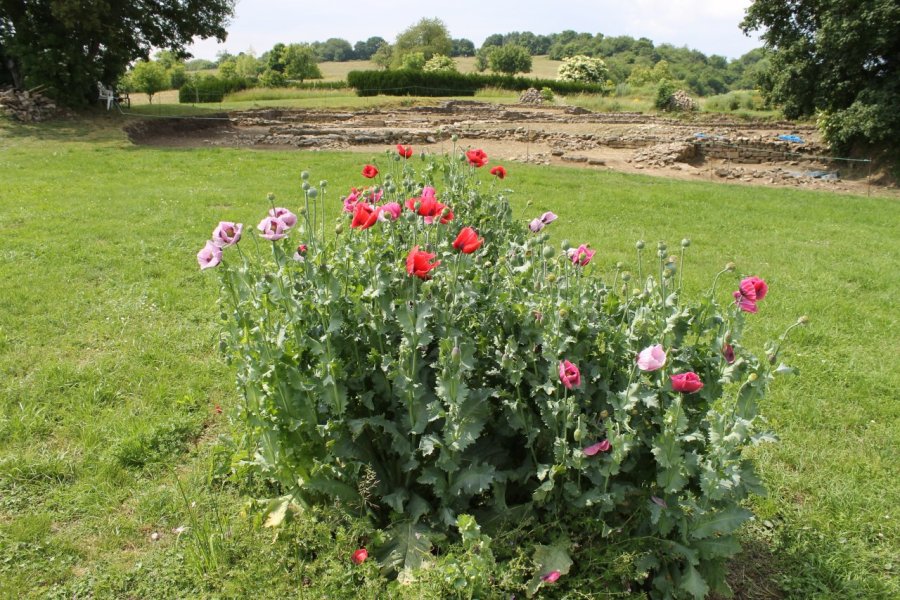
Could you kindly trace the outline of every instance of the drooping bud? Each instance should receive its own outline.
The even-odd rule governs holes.
[[[807,325],[809,322],[809,317],[805,315],[799,317],[797,323],[800,325]]]
[[[275,194],[271,192],[270,191],[267,195],[267,200],[271,202],[275,200]]]
[[[736,266],[734,262],[728,262],[725,266],[725,271],[730,272],[734,272],[736,268]]]
[[[344,228],[342,223],[338,223],[335,227],[335,232],[338,236],[339,235],[343,232]]]
[[[687,238],[685,238],[681,240],[681,244],[682,248],[686,248],[690,246],[691,242],[691,240]]]

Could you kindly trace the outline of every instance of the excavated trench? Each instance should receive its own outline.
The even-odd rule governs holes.
[[[846,166],[818,158],[827,154],[814,127],[784,122],[741,121],[720,116],[701,115],[678,119],[635,113],[595,113],[576,107],[505,105],[455,100],[427,106],[351,111],[292,109],[253,109],[195,118],[145,120],[133,123],[125,129],[134,144],[176,147],[233,147],[267,149],[345,150],[378,153],[398,143],[415,145],[420,151],[440,152],[450,150],[453,136],[457,136],[457,147],[483,147],[494,162],[503,161],[581,166],[682,178],[705,178],[743,183],[798,186],[866,193],[866,173],[849,173]]]

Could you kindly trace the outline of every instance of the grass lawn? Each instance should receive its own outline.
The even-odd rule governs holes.
[[[409,591],[387,591],[372,562],[352,569],[346,556],[360,534],[360,524],[325,511],[305,515],[275,537],[246,505],[249,497],[267,495],[260,483],[224,478],[221,458],[229,453],[227,413],[238,403],[231,369],[217,356],[217,277],[198,270],[194,256],[220,218],[255,225],[266,210],[265,193],[272,192],[287,206],[296,206],[300,170],[311,170],[313,180],[328,179],[333,195],[360,183],[359,167],[368,157],[346,153],[210,149],[170,150],[130,146],[115,118],[30,126],[0,123],[0,439],[0,596],[37,598],[342,597],[351,588],[356,597],[377,598]],[[511,164],[507,180],[523,219],[551,209],[561,217],[551,229],[556,241],[591,242],[603,267],[634,262],[634,240],[693,240],[686,260],[685,283],[692,292],[704,289],[725,262],[736,261],[739,273],[763,276],[771,290],[748,333],[758,348],[805,313],[811,326],[794,332],[787,354],[802,376],[778,380],[763,409],[781,439],[756,451],[770,495],[753,503],[758,519],[745,530],[747,552],[732,568],[743,598],[895,598],[900,596],[900,485],[900,373],[897,317],[900,205],[895,200],[662,179],[621,174]],[[586,597],[607,597],[607,590],[582,590]]]

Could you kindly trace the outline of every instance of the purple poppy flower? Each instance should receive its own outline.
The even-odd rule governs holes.
[[[272,241],[276,241],[286,237],[287,225],[279,218],[270,216],[263,219],[259,224],[257,228],[261,232],[261,236],[266,239]]]
[[[197,255],[197,259],[201,270],[217,266],[221,262],[222,256],[222,249],[216,245],[213,241],[207,241],[203,249],[200,250]]]
[[[212,237],[212,242],[219,247],[222,248],[236,244],[241,238],[243,224],[230,222],[220,222],[213,232]]]

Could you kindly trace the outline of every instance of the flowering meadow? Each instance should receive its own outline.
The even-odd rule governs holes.
[[[386,576],[411,583],[444,555],[449,544],[461,543],[481,560],[479,568],[461,567],[448,585],[477,596],[500,593],[491,539],[526,521],[537,526],[525,550],[532,561],[527,580],[507,584],[532,596],[543,588],[565,588],[567,576],[596,547],[617,547],[631,556],[624,583],[657,598],[704,598],[711,590],[726,593],[724,561],[740,550],[734,533],[751,515],[743,501],[764,490],[744,449],[774,439],[757,408],[775,374],[791,371],[780,355],[787,334],[765,347],[762,359],[742,344],[744,328],[765,317],[766,298],[778,292],[754,275],[739,276],[733,263],[710,275],[710,287],[696,298],[685,297],[681,281],[692,243],[635,243],[635,270],[597,269],[598,251],[583,242],[550,244],[548,230],[567,226],[553,212],[514,214],[507,199],[513,174],[479,149],[415,158],[415,148],[399,145],[376,163],[360,166],[358,187],[336,191],[304,171],[298,183],[300,201],[269,197],[257,225],[221,221],[196,257],[201,269],[217,271],[222,283],[223,347],[236,368],[242,401],[235,416],[246,425],[245,452],[254,475],[279,483],[280,496],[270,499],[268,523],[273,526],[304,507],[333,504],[370,520],[372,533],[346,549],[347,560],[359,565],[374,560]],[[343,205],[337,222],[326,219],[329,202]]]

